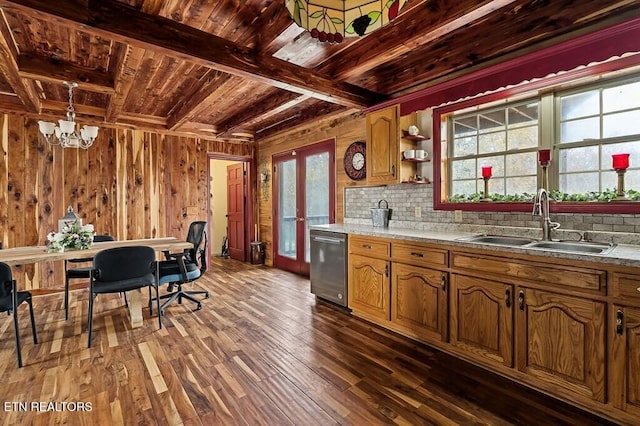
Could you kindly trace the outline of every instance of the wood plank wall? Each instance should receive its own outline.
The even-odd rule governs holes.
[[[259,205],[260,240],[265,244],[265,264],[273,265],[273,217],[272,213],[273,179],[273,173],[272,156],[304,146],[330,139],[335,139],[336,143],[335,157],[336,183],[336,222],[341,223],[343,218],[344,188],[348,187],[365,185],[365,180],[357,182],[348,178],[344,172],[343,159],[346,148],[353,142],[366,140],[366,122],[364,114],[355,114],[340,119],[326,120],[318,122],[270,137],[259,141],[257,168],[258,172],[269,169],[269,189],[267,198],[263,197],[261,184],[257,190]]]
[[[208,153],[221,153],[238,156],[250,156],[253,150],[249,144],[228,144],[221,142],[165,135],[125,129],[101,128],[97,139],[89,150],[50,147],[39,134],[36,120],[13,115],[0,115],[0,196],[0,238],[5,248],[45,244],[47,233],[57,230],[57,222],[65,213],[67,206],[71,205],[84,222],[93,224],[97,233],[108,233],[119,239],[128,239],[171,236],[185,238],[189,222],[195,220],[207,220],[207,177]],[[44,291],[61,290],[64,284],[62,262],[49,262],[36,265],[26,265],[12,269],[21,288]]]

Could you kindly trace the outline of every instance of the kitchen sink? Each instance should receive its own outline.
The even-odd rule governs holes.
[[[615,245],[611,243],[598,243],[582,241],[536,241],[525,246],[528,248],[537,248],[558,251],[578,253],[599,254],[604,255],[612,251],[615,247]]]
[[[459,238],[458,240],[472,242],[489,244],[493,244],[515,246],[522,246],[534,242],[535,240],[529,238],[521,237],[502,236],[494,235],[475,235],[477,236]]]

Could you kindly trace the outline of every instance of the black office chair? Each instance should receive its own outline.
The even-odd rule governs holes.
[[[128,246],[102,250],[95,255],[91,272],[90,283],[89,311],[88,326],[88,347],[91,347],[93,307],[95,297],[99,294],[124,292],[145,287],[149,287],[149,297],[151,301],[151,287],[155,287],[158,313],[159,328],[162,328],[160,310],[157,271],[158,263],[155,259],[155,250],[147,246]],[[152,314],[151,303],[150,304],[150,314]]]
[[[163,314],[165,307],[177,300],[180,305],[183,298],[196,303],[198,311],[202,306],[200,300],[194,296],[201,295],[208,299],[209,295],[208,291],[200,290],[183,290],[183,285],[198,279],[206,270],[206,253],[207,239],[205,230],[207,223],[206,221],[195,221],[190,224],[187,237],[187,241],[193,244],[193,248],[186,249],[181,253],[174,253],[164,252],[167,260],[159,262],[159,285],[168,284],[168,293],[159,297],[162,299],[168,299],[160,306],[160,313]],[[174,286],[177,286],[177,290],[173,291]]]
[[[75,264],[89,262],[93,261],[93,257],[88,258],[64,260],[65,276],[65,292],[64,297],[65,319],[66,321],[68,318],[69,292],[69,279],[84,279],[88,280],[90,277],[90,272],[93,267],[89,266],[69,268],[69,264]],[[94,235],[93,242],[115,241],[114,237],[107,235]]]
[[[22,359],[20,343],[19,329],[17,307],[25,301],[29,304],[30,315],[34,344],[37,344],[37,338],[32,303],[32,296],[30,292],[26,291],[16,291],[16,282],[13,278],[11,268],[6,263],[0,262],[0,312],[6,312],[9,314],[13,313],[14,321],[14,326],[18,367],[22,367]]]

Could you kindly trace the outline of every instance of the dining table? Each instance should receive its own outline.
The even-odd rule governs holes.
[[[7,248],[0,250],[0,261],[12,266],[51,261],[90,258],[94,256],[99,252],[106,249],[130,246],[145,246],[152,247],[156,252],[173,251],[180,251],[194,247],[191,243],[172,237],[154,238],[94,242],[90,248],[79,250],[49,251],[47,246],[30,246]],[[132,328],[140,327],[142,323],[142,306],[141,289],[128,291],[128,306]]]

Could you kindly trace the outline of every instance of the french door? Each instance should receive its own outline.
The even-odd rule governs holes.
[[[273,156],[274,172],[273,224],[274,228],[274,266],[304,275],[309,275],[310,250],[309,243],[309,226],[335,222],[335,140],[329,140]]]

